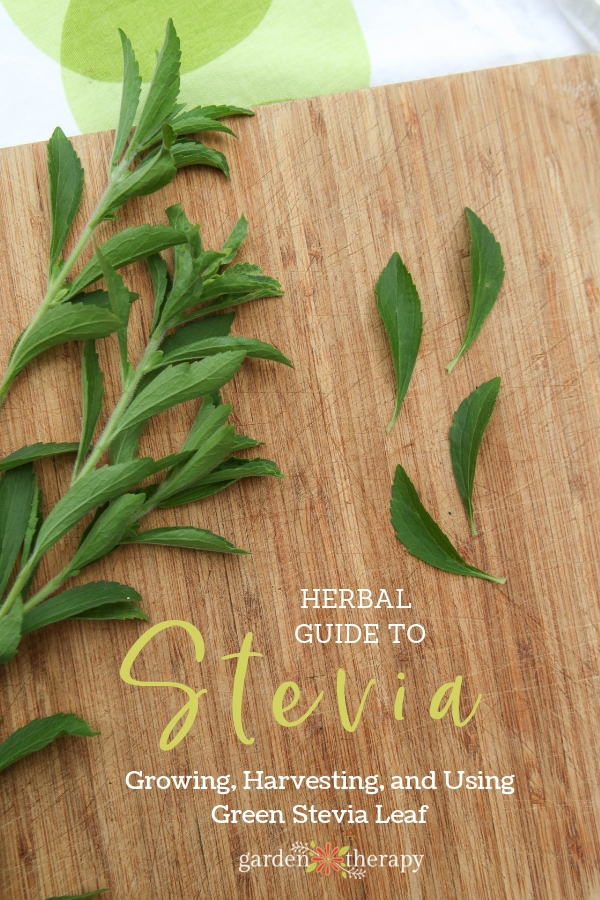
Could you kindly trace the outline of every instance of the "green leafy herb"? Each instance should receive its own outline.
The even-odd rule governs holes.
[[[397,418],[408,388],[419,349],[422,333],[422,315],[420,298],[411,276],[399,255],[394,252],[375,286],[379,312],[385,327],[390,343],[397,385],[397,397],[393,416],[387,428],[389,434]]]
[[[17,597],[7,614],[0,621],[0,664],[3,664],[13,659],[17,652],[20,643],[22,631],[23,603],[20,597]]]
[[[40,459],[68,453],[77,452],[78,444],[73,442],[52,443],[54,442],[44,443],[39,442],[34,444],[25,446],[6,457],[0,460],[0,472],[15,468]]]
[[[492,414],[500,388],[501,378],[496,377],[478,387],[461,403],[454,415],[453,424],[449,430],[452,463],[457,484],[468,515],[472,536],[477,534],[474,519],[472,498],[477,457],[484,433]]]
[[[485,579],[501,584],[505,583],[506,579],[491,575],[469,564],[462,558],[448,538],[433,519],[422,504],[417,492],[403,467],[398,464],[392,489],[391,510],[391,521],[398,539],[411,554],[433,566],[447,572]]]
[[[25,537],[30,517],[35,494],[35,478],[31,464],[27,464],[10,470],[4,474],[0,480],[0,595],[2,594],[9,578]]]
[[[104,393],[103,378],[94,341],[85,341],[83,345],[82,366],[83,417],[80,442],[78,446],[77,455],[74,470],[74,475],[78,472],[91,446],[93,435],[101,413]]]
[[[97,618],[91,614],[110,607],[112,610],[117,605],[131,612],[127,617],[147,620],[147,616],[138,605],[143,601],[138,592],[128,586],[115,582],[92,582],[72,588],[46,600],[23,614],[21,632],[25,634],[54,623],[74,618]]]
[[[142,81],[139,71],[139,67],[130,41],[120,28],[119,33],[121,39],[123,56],[123,87],[120,111],[111,161],[111,171],[115,169],[119,162],[127,144],[139,104]]]
[[[57,126],[48,144],[47,150],[50,187],[51,239],[49,252],[51,269],[58,260],[69,233],[80,204],[84,182],[84,173],[79,159],[72,145],[61,129]]]
[[[88,900],[101,894],[109,890],[108,888],[106,888],[82,894],[72,895],[63,895],[59,897],[52,897],[48,900]]]
[[[59,737],[67,736],[90,737],[95,736],[100,733],[92,731],[88,723],[74,714],[68,713],[59,713],[45,718],[35,719],[15,731],[0,744],[0,771],[15,763],[24,757],[45,747]]]
[[[226,350],[239,350],[244,352],[247,357],[275,361],[294,368],[291,362],[282,352],[270,344],[256,339],[230,336],[207,338],[194,341],[194,329],[203,324],[202,320],[198,322],[189,324],[175,333],[174,337],[179,337],[177,348],[170,350],[168,337],[163,344],[163,355],[160,365],[164,365],[187,360],[194,360],[221,353]],[[187,335],[180,335],[184,330],[189,330]]]
[[[504,262],[500,245],[492,233],[470,208],[465,209],[471,237],[470,263],[471,273],[471,287],[470,310],[465,337],[459,353],[446,367],[449,373],[476,339],[486,318],[494,306],[504,280]]]
[[[189,526],[178,526],[158,528],[140,532],[123,542],[139,544],[141,543],[184,548],[225,553],[244,554],[248,552],[237,547],[222,537],[207,530]]]

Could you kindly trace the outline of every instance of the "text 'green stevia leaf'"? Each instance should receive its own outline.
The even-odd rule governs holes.
[[[402,466],[398,464],[392,489],[391,508],[391,521],[398,539],[412,555],[441,570],[460,575],[477,577],[501,584],[505,583],[506,579],[496,577],[468,564],[459,554],[453,545],[424,507],[408,475]]]
[[[0,744],[0,771],[15,763],[24,757],[45,747],[57,738],[65,736],[91,737],[100,733],[93,732],[86,721],[71,713],[60,713],[46,718],[35,719],[15,731]]]
[[[100,339],[109,335],[118,329],[120,322],[109,310],[92,305],[67,303],[60,306],[53,307],[44,312],[25,333],[17,345],[11,360],[11,368],[18,373],[27,363],[44,351],[54,346],[73,340]]]
[[[174,527],[163,527],[140,532],[134,537],[129,538],[123,543],[148,544],[236,554],[245,554],[249,552],[238,548],[222,537],[207,530],[189,526],[178,526]]]
[[[171,247],[187,242],[187,236],[182,232],[169,226],[144,224],[139,226],[132,226],[118,233],[110,238],[101,245],[101,250],[106,260],[113,268],[117,269],[160,252]],[[95,255],[86,265],[69,286],[69,299],[102,277],[102,270],[98,260]]]
[[[459,353],[446,367],[449,373],[476,339],[486,318],[494,306],[504,280],[504,262],[500,245],[492,233],[470,208],[465,210],[470,231],[471,239],[470,255],[471,285],[470,310],[465,337]]]
[[[142,602],[141,595],[131,587],[115,582],[99,581],[72,588],[53,597],[30,610],[23,615],[21,631],[25,634],[54,623],[68,619],[89,617],[92,612],[111,607],[116,604],[129,604],[135,606]],[[135,618],[148,619],[138,606],[138,614]]]
[[[390,432],[397,418],[411,378],[420,345],[423,327],[423,322],[420,298],[411,276],[398,253],[394,252],[376,284],[376,293],[379,313],[383,321],[390,344],[397,385],[397,398],[393,415],[386,432]]]
[[[49,254],[50,258],[50,269],[56,263],[61,253],[81,201],[84,182],[84,173],[78,156],[72,145],[61,129],[57,126],[47,146],[47,158],[50,187],[51,237]]]
[[[36,460],[68,453],[77,452],[78,444],[74,442],[65,442],[57,443],[51,442],[45,443],[39,442],[34,444],[21,447],[20,449],[0,460],[0,472],[15,468]]]
[[[454,415],[453,422],[449,432],[452,464],[458,488],[466,508],[473,537],[477,534],[474,519],[472,498],[477,457],[484,433],[492,414],[500,388],[501,378],[496,377],[478,387],[461,403]]]

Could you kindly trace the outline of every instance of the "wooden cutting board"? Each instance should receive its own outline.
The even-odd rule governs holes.
[[[65,623],[31,635],[1,675],[2,737],[35,716],[73,710],[102,732],[94,740],[64,739],[2,774],[1,896],[33,900],[107,886],[114,900],[193,898],[469,898],[568,900],[599,897],[597,675],[600,198],[599,59],[583,56],[263,107],[254,119],[234,122],[240,140],[214,138],[229,156],[232,182],[211,170],[187,170],[157,196],[129,203],[118,225],[164,221],[164,207],[180,200],[210,246],[218,247],[243,210],[252,225],[243,255],[283,282],[286,296],[241,307],[233,331],[273,342],[295,362],[295,370],[250,360],[226,391],[238,429],[266,442],[260,453],[279,462],[287,477],[247,481],[203,502],[158,514],[151,522],[205,526],[252,550],[251,558],[152,548],[124,548],[88,571],[88,579],[118,579],[140,590],[152,623],[173,619],[191,621],[205,637],[207,655],[200,666],[182,629],[158,636],[135,666],[136,677],[207,688],[192,732],[172,753],[159,750],[159,733],[183,702],[180,690],[130,687],[118,678],[122,658],[146,627],[141,623]],[[2,307],[1,362],[43,295],[49,220],[44,145],[1,150],[0,285]],[[81,410],[78,345],[47,352],[21,376],[1,414],[2,456],[34,440],[76,440]],[[393,250],[401,252],[422,296],[425,335],[399,423],[385,436],[395,397],[392,364],[372,289]],[[468,561],[509,579],[504,587],[438,572],[407,554],[389,525],[390,484],[401,461],[427,506]],[[480,454],[476,483],[478,537],[472,540],[451,469],[447,432],[459,403],[479,383],[500,374],[502,390]],[[465,205],[477,212],[500,240],[506,261],[506,284],[478,339],[450,377],[443,368],[459,348],[468,315],[469,261]],[[424,855],[417,874],[376,863],[361,880],[270,865],[239,873],[241,854],[271,854],[312,840],[375,855]],[[377,774],[386,788],[378,796],[347,790],[243,791],[244,770],[280,775]],[[301,609],[302,588],[403,589],[404,610]],[[124,777],[129,773],[231,775],[238,792],[129,790]],[[293,636],[299,623],[379,623],[379,644],[301,644]],[[74,139],[88,176],[84,213],[89,213],[103,186],[112,137],[103,133]],[[298,729],[276,726],[271,714],[272,693],[286,679],[301,685],[303,712],[323,689],[321,707]],[[249,630],[254,636],[243,707],[244,728],[256,742],[245,746],[235,736],[230,707],[235,662],[220,657],[237,652]],[[196,410],[193,404],[160,417],[141,448],[157,457],[178,448]],[[462,674],[462,712],[484,697],[474,718],[464,729],[427,712],[435,690]],[[294,805],[365,809],[370,824],[294,824]],[[148,277],[141,263],[126,271],[127,283],[141,294],[132,321],[136,353],[152,316]],[[514,776],[515,792],[446,789],[443,772]],[[210,818],[214,806],[281,810],[286,824],[218,824]],[[370,678],[376,680],[355,733],[342,729],[335,699],[337,668],[345,669],[351,719]],[[38,467],[48,506],[67,488],[70,461],[61,459]],[[427,806],[426,824],[375,824],[377,802],[384,812]],[[100,348],[109,398],[116,396],[116,342],[109,338]],[[421,643],[391,643],[389,623],[421,624],[427,635]],[[436,773],[437,789],[390,790],[392,777]],[[393,718],[399,671],[406,675],[404,720]],[[42,574],[57,571],[62,544]]]

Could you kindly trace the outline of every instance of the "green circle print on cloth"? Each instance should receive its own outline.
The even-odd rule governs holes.
[[[189,105],[225,103],[247,106],[362,88],[370,84],[370,63],[364,38],[351,0],[0,0],[15,23],[40,50],[61,63],[65,93],[80,130],[90,132],[114,128],[120,104],[121,80],[121,43],[116,29],[121,28],[131,39],[147,90],[157,51],[161,46],[167,19],[172,17],[182,44],[182,74],[180,99]]]

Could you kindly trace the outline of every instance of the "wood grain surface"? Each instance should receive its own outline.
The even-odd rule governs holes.
[[[216,137],[212,144],[227,151],[233,181],[209,170],[186,170],[157,196],[128,204],[117,225],[165,221],[163,209],[177,200],[217,248],[243,210],[252,224],[242,258],[256,262],[285,285],[285,297],[255,302],[239,309],[233,332],[272,341],[294,361],[296,369],[249,360],[225,392],[240,430],[266,442],[260,453],[279,462],[287,478],[249,480],[201,503],[155,514],[152,522],[205,526],[253,551],[250,558],[128,546],[88,570],[88,579],[119,579],[139,589],[153,624],[170,618],[191,621],[204,633],[207,654],[200,667],[183,632],[158,637],[135,667],[136,676],[208,688],[188,738],[169,754],[158,749],[160,731],[183,702],[179,690],[131,688],[119,679],[120,661],[146,626],[141,623],[64,623],[27,636],[16,659],[2,668],[0,738],[34,717],[68,710],[84,716],[102,735],[90,740],[67,738],[2,773],[0,895],[8,900],[34,900],[107,886],[111,900],[171,900],[175,898],[354,898],[591,900],[600,897],[598,850],[597,596],[598,592],[600,213],[599,59],[583,56],[264,107],[250,120],[234,122],[240,140]],[[49,231],[45,146],[40,144],[1,151],[0,288],[2,309],[1,362],[43,295]],[[34,441],[78,439],[80,346],[71,344],[44,354],[21,375],[0,414],[2,455]],[[425,335],[399,423],[385,436],[394,401],[394,370],[374,299],[374,283],[393,250],[401,252],[422,296]],[[470,562],[509,579],[504,587],[438,572],[407,554],[389,525],[390,484],[401,461],[431,512]],[[310,839],[377,854],[425,854],[418,874],[373,867],[361,881],[273,867],[238,873],[240,853],[270,853]],[[475,492],[479,537],[471,539],[450,463],[448,429],[460,401],[478,384],[500,374],[502,391],[480,453]],[[500,240],[506,261],[505,286],[479,337],[450,377],[443,368],[460,347],[468,313],[469,267],[465,205],[477,212]],[[282,774],[377,773],[388,786],[393,775],[437,774],[438,790],[385,791],[375,798],[353,791],[244,792],[243,770]],[[365,808],[373,821],[376,801],[387,809],[429,807],[426,825],[293,825],[293,805]],[[412,610],[301,610],[301,588],[402,588]],[[123,780],[131,769],[150,774],[231,774],[239,789],[226,797],[207,791],[128,791]],[[302,645],[293,636],[300,622],[379,622],[379,645]],[[237,652],[248,630],[263,658],[250,660],[243,712],[251,747],[236,740],[230,710],[234,663],[220,657]],[[484,695],[474,720],[465,729],[428,717],[429,701],[439,686],[463,674],[463,709]],[[285,679],[299,682],[302,711],[324,689],[325,700],[303,726],[287,730],[272,722],[271,695]],[[74,139],[88,173],[83,215],[90,212],[103,187],[112,136],[103,133]],[[192,404],[159,416],[141,449],[156,456],[178,449],[196,410]],[[515,793],[444,790],[443,770],[515,776]],[[216,825],[209,816],[215,804],[284,810],[286,825]],[[126,282],[142,295],[133,312],[134,353],[139,354],[151,317],[150,285],[143,263],[126,269]],[[345,668],[351,718],[370,677],[377,679],[355,734],[342,730],[335,700],[336,671]],[[69,459],[38,466],[48,508],[68,485]],[[118,359],[115,338],[100,342],[109,402],[117,395]],[[389,622],[421,623],[428,634],[422,644],[390,643]],[[407,686],[404,721],[394,720],[393,705],[401,670]],[[39,577],[54,574],[68,548],[62,542]]]

